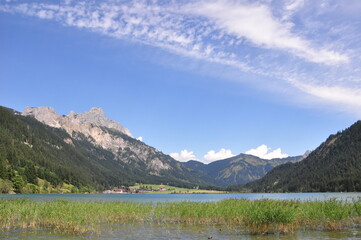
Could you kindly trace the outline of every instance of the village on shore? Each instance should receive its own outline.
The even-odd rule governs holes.
[[[228,193],[224,191],[211,190],[199,189],[199,187],[189,188],[184,188],[160,184],[162,185],[148,184],[137,184],[133,186],[126,186],[122,185],[118,187],[112,189],[104,190],[103,193],[106,194],[123,194],[142,193],[146,193],[167,194],[192,194],[219,193]]]
[[[138,185],[130,187],[128,187],[123,185],[118,188],[114,188],[110,190],[104,190],[103,193],[106,194],[117,194],[136,193],[143,193],[160,192],[164,192],[170,190],[163,185],[155,186],[149,185]]]

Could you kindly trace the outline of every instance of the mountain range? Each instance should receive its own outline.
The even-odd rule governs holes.
[[[68,115],[59,115],[51,107],[28,107],[21,113],[1,106],[0,111],[0,166],[1,172],[0,179],[7,180],[8,185],[12,183],[16,191],[21,192],[27,187],[29,192],[29,184],[33,184],[30,190],[35,190],[38,184],[37,179],[44,180],[54,187],[64,183],[73,186],[77,189],[95,189],[99,190],[127,184],[142,183],[171,184],[177,186],[214,186],[223,187],[233,184],[245,183],[260,178],[275,166],[288,161],[298,161],[300,157],[284,159],[266,160],[248,155],[241,155],[228,159],[217,161],[207,165],[200,162],[192,161],[186,163],[178,162],[171,157],[133,137],[129,130],[125,128],[121,124],[107,118],[101,108],[93,108],[84,113],[76,113],[72,112]]]
[[[306,157],[307,153],[302,156],[289,157],[280,159],[274,159],[268,160],[257,157],[252,155],[242,154],[226,159],[215,161],[208,164],[205,164],[201,162],[192,160],[182,164],[196,172],[198,172],[198,177],[203,180],[217,186],[226,187],[230,185],[240,184],[244,184],[261,178],[268,172],[276,166],[289,162],[296,162],[300,161]]]
[[[232,190],[263,192],[326,191],[361,191],[361,122],[356,123],[348,129],[331,136],[314,151],[300,156],[268,160],[262,159],[255,156],[244,154],[206,164],[197,161],[179,162],[168,155],[134,138],[128,129],[118,123],[107,118],[101,108],[93,108],[84,113],[76,113],[72,112],[68,115],[59,115],[51,107],[26,108],[22,113],[0,106],[0,192],[6,193],[12,190],[23,193],[40,192],[84,192],[97,191],[122,185],[130,185],[136,183],[166,184],[184,187],[192,187],[199,186],[205,188],[227,187]]]

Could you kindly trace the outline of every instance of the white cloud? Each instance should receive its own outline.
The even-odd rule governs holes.
[[[305,0],[285,0],[283,4],[283,8],[281,10],[280,8],[281,14],[281,20],[284,21],[291,21],[291,19],[295,13],[301,9],[305,4]]]
[[[246,155],[247,154],[259,157],[259,158],[266,159],[280,158],[284,158],[288,157],[288,154],[286,154],[282,153],[281,148],[278,148],[270,152],[268,152],[272,149],[263,144],[258,147],[254,149],[249,149],[251,150],[246,151]]]
[[[206,59],[212,61],[226,63],[232,60],[233,52],[225,49],[224,43],[215,43],[212,39],[220,39],[226,42],[238,42],[243,38],[259,47],[267,49],[278,49],[283,50],[312,62],[328,64],[335,64],[347,62],[348,58],[347,54],[327,49],[322,46],[312,47],[312,42],[292,32],[293,23],[281,20],[273,16],[271,7],[265,4],[229,1],[205,1],[183,4],[170,3],[166,4],[154,3],[146,3],[142,1],[132,1],[128,2],[110,1],[98,4],[80,1],[72,5],[68,2],[61,4],[44,4],[40,3],[22,4],[1,7],[3,11],[18,12],[37,17],[57,20],[63,24],[87,29],[118,38],[125,38],[165,48],[172,51],[186,55]],[[290,3],[285,8],[293,10],[301,5],[302,1],[297,0]],[[246,65],[246,62],[237,62],[238,65]]]
[[[332,103],[330,104],[338,105],[341,109],[353,111],[356,113],[361,111],[358,110],[361,109],[361,88],[357,87],[351,88],[350,87],[334,86],[320,85],[316,83],[311,83],[301,82],[293,79],[288,81],[292,84],[298,88],[302,91],[316,97],[321,100],[327,103]]]
[[[142,136],[138,136],[140,137],[136,138],[137,140],[142,141],[143,141],[143,137]]]
[[[235,156],[236,155],[232,154],[231,150],[222,148],[217,152],[213,150],[208,151],[203,157],[203,159],[198,159],[193,152],[194,151],[189,151],[185,149],[181,151],[178,153],[173,153],[169,154],[170,156],[179,161],[184,162],[191,160],[196,160],[204,163],[207,164],[214,161],[224,159]]]
[[[208,151],[207,154],[206,154],[203,156],[204,160],[203,162],[205,163],[209,163],[214,161],[229,158],[235,156],[231,151],[230,149],[226,149],[222,148],[217,152],[216,152],[213,150]]]
[[[228,0],[198,1],[119,1],[115,0],[101,1],[74,1],[68,0],[55,4],[43,1],[7,1],[0,5],[0,11],[27,15],[57,21],[63,25],[84,29],[111,37],[158,47],[175,54],[234,68],[241,71],[260,76],[261,81],[247,80],[253,77],[240,78],[239,74],[235,74],[238,81],[245,81],[274,91],[277,85],[283,91],[291,92],[296,89],[300,90],[298,98],[302,99],[309,94],[327,102],[338,105],[346,110],[359,108],[361,93],[360,83],[361,75],[360,65],[361,43],[361,24],[351,19],[358,19],[359,9],[354,3],[342,2],[328,2],[326,11],[321,2],[300,0],[260,1],[243,0],[239,1]],[[347,13],[339,19],[337,15],[343,12]],[[297,85],[288,78],[298,79]],[[355,17],[348,20],[349,15]],[[361,115],[361,110],[356,111]]]
[[[287,2],[286,1],[285,9],[289,11],[294,11],[299,8],[303,6],[304,4],[304,0],[291,0]]]
[[[192,151],[189,151],[185,149],[183,151],[182,149],[180,153],[173,153],[169,154],[171,157],[181,162],[185,162],[191,160],[197,160],[197,158],[196,157]]]
[[[312,62],[328,64],[335,64],[348,62],[348,55],[322,48],[317,48],[311,47],[311,42],[293,33],[292,28],[293,24],[289,22],[284,22],[274,17],[271,10],[267,5],[257,4],[245,4],[244,2],[218,1],[207,1],[200,4],[196,3],[198,7],[192,6],[190,11],[206,17],[214,21],[214,27],[223,30],[228,34],[236,36],[238,38],[244,38],[261,47],[266,48],[273,48],[285,50],[300,57]],[[300,3],[297,1],[288,6],[289,10],[295,9]]]

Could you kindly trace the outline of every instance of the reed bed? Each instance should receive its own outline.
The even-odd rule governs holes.
[[[98,234],[102,225],[116,223],[142,223],[175,224],[179,223],[193,225],[208,225],[221,226],[225,228],[238,229],[257,234],[276,233],[286,233],[301,229],[340,230],[349,226],[361,223],[361,200],[349,202],[334,200],[315,202],[283,201],[277,200],[239,200],[231,199],[218,202],[175,202],[153,203],[119,202],[81,202],[62,200],[46,202],[37,202],[24,199],[20,200],[0,200],[0,227],[3,232],[12,229],[48,229],[58,232],[77,235]]]

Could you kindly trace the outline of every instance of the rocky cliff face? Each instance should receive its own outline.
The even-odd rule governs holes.
[[[72,133],[73,131],[84,132],[89,133],[89,129],[92,127],[91,125],[98,127],[105,127],[111,129],[113,129],[132,137],[130,131],[122,126],[121,124],[107,118],[104,114],[103,109],[95,107],[84,113],[77,114],[71,111],[69,115],[65,116],[61,116],[57,114],[53,108],[49,107],[27,107],[22,113],[22,115],[27,116],[34,116],[37,120],[42,122],[52,127],[62,128],[66,130],[68,133]]]
[[[41,122],[49,126],[63,129],[71,136],[76,139],[83,137],[93,144],[101,147],[112,152],[115,156],[115,160],[119,160],[137,167],[145,166],[153,174],[158,175],[160,170],[173,168],[169,162],[170,160],[165,161],[162,154],[155,149],[133,138],[129,130],[123,127],[121,124],[107,118],[101,108],[93,108],[84,113],[74,113],[73,111],[68,115],[58,115],[53,108],[47,107],[27,107],[21,114],[25,116],[32,116]]]

